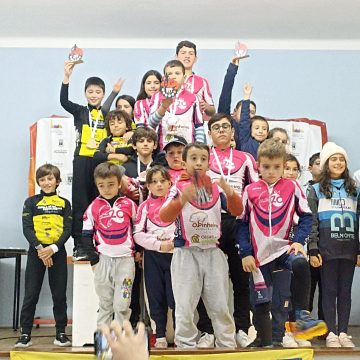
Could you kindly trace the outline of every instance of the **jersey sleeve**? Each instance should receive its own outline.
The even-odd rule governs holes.
[[[22,221],[23,233],[26,239],[33,248],[41,244],[37,238],[35,234],[35,232],[33,220],[34,213],[33,204],[32,198],[28,198],[24,203],[22,214]]]
[[[248,196],[247,188],[246,187],[243,196],[244,210],[241,216],[237,218],[236,223],[236,241],[239,246],[239,254],[241,258],[248,256],[253,255],[252,245],[251,241],[249,223],[250,210],[250,206]]]
[[[293,181],[295,188],[294,192],[295,200],[295,210],[299,217],[299,222],[296,231],[294,235],[293,242],[297,242],[304,245],[311,231],[312,227],[312,222],[313,218],[312,213],[309,207],[308,202],[304,193],[297,181]]]
[[[220,113],[231,114],[231,108],[232,92],[235,79],[238,70],[238,66],[234,64],[230,63],[228,67],[227,71],[225,75],[223,84],[219,100],[218,112]]]
[[[72,221],[71,206],[70,202],[66,199],[64,199],[65,202],[65,206],[63,216],[63,231],[59,238],[54,244],[55,245],[60,249],[65,243],[69,238],[71,236],[72,226]]]
[[[170,189],[167,199],[162,206],[159,213],[160,217],[160,219],[164,222],[174,222],[177,217],[180,213],[182,209],[182,203],[181,205],[180,195],[179,191],[175,185]]]
[[[146,224],[148,215],[147,207],[147,203],[146,201],[140,205],[138,209],[138,213],[135,221],[133,234],[135,242],[139,245],[148,250],[159,251],[161,243],[154,235],[147,232]]]
[[[77,121],[78,117],[79,114],[84,107],[84,106],[71,102],[68,97],[69,88],[69,84],[63,84],[63,82],[61,86],[60,97],[60,103],[63,108],[68,112],[73,115],[74,119],[74,121]]]

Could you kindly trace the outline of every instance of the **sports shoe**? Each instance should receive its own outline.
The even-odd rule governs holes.
[[[90,261],[90,260],[87,253],[82,249],[80,248],[76,248],[78,249],[74,249],[72,258],[74,262],[75,261]]]
[[[156,348],[167,348],[168,346],[168,345],[167,341],[165,337],[161,337],[163,338],[157,338],[154,346]]]
[[[71,346],[71,342],[70,340],[65,333],[58,333],[54,341],[54,345],[60,346],[62,347],[66,347]]]
[[[299,340],[295,339],[295,340],[298,345],[298,347],[303,347],[301,348],[308,347],[312,347],[312,343],[308,340]]]
[[[258,337],[256,337],[252,342],[247,345],[247,348],[256,348],[261,347],[261,339]]]
[[[248,336],[249,335],[242,330],[239,330],[236,334],[236,342],[238,346],[239,347],[244,348],[248,346],[246,345],[249,345],[251,341]]]
[[[336,348],[340,348],[341,346],[341,344],[339,340],[339,337],[332,332],[330,332],[326,339],[326,347]]]
[[[273,339],[273,347],[276,348],[282,348],[284,347],[282,342],[280,341],[274,341]]]
[[[295,342],[294,335],[290,332],[285,332],[285,334],[283,338],[282,345],[285,348],[295,348],[299,346],[297,342],[296,340]]]
[[[28,334],[21,334],[21,335],[18,339],[14,347],[19,348],[24,348],[28,347],[32,345],[31,338],[32,337]]]
[[[203,333],[202,333],[198,342],[197,343],[197,347],[200,348],[213,348],[215,343],[215,337],[213,334],[209,334],[205,332]]]
[[[342,347],[351,348],[355,347],[355,344],[351,341],[352,337],[343,332],[342,331],[339,335],[339,341]]]
[[[295,340],[308,340],[313,338],[313,337],[325,334],[328,330],[327,326],[325,322],[321,320],[317,320],[311,317],[310,312],[305,310],[301,310],[299,319],[296,320],[296,325],[294,333]]]

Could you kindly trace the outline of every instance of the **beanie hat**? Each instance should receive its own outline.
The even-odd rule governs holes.
[[[322,169],[325,163],[332,155],[336,154],[340,154],[344,156],[347,163],[348,161],[348,156],[345,150],[344,149],[333,142],[328,142],[326,143],[325,143],[320,154],[320,168]]]

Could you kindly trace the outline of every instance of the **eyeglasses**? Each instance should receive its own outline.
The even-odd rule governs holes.
[[[227,123],[226,123],[219,125],[220,124],[216,124],[211,127],[211,131],[218,132],[219,132],[221,128],[225,131],[229,131],[227,130],[231,129],[231,125]]]

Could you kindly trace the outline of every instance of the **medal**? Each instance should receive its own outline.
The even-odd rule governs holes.
[[[87,148],[90,149],[97,149],[98,145],[95,139],[95,135],[96,131],[100,116],[101,116],[101,110],[98,110],[97,116],[93,125],[92,122],[91,113],[89,110],[89,123],[91,130],[91,136],[86,145]]]
[[[94,138],[90,138],[87,143],[86,146],[89,149],[96,149],[98,147],[95,139]]]
[[[235,45],[235,55],[241,59],[249,57],[249,55],[247,55],[247,51],[248,51],[246,44],[242,43],[239,41],[237,41]]]
[[[75,44],[71,49],[68,57],[69,61],[70,61],[75,64],[79,64],[85,62],[82,60],[83,54],[83,50],[80,48]]]

